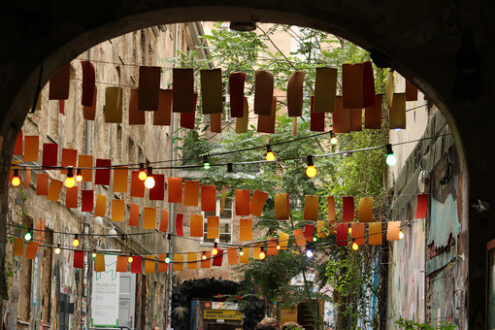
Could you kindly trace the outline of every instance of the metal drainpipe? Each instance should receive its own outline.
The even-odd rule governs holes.
[[[173,278],[173,263],[169,264],[167,283],[167,327],[171,327],[172,309]],[[171,148],[171,164],[174,165],[175,157],[175,144],[174,137],[175,121],[175,117],[176,116],[172,115],[170,130]],[[174,203],[169,203],[169,233],[175,233],[175,207]],[[174,50],[174,57],[177,57],[178,51],[179,28],[179,24],[175,24],[174,43],[173,52]],[[172,261],[173,259],[173,253],[174,249],[173,238],[175,236],[171,236],[168,247],[168,254]],[[169,170],[170,172],[169,176],[173,177],[175,172],[173,168]]]

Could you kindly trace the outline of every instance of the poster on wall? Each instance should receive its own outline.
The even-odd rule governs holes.
[[[91,304],[92,306],[91,321],[92,326],[97,327],[114,327],[118,326],[119,312],[119,293],[120,273],[116,272],[116,266],[117,256],[113,255],[105,255],[105,272],[93,272],[92,279],[92,289]]]

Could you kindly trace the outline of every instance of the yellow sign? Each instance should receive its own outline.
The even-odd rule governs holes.
[[[235,320],[241,320],[243,315],[236,310],[206,309],[204,311],[204,319],[214,319]]]

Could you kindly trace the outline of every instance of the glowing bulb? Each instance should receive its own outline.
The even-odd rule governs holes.
[[[96,257],[96,252],[93,252],[92,254],[92,258],[95,259]]]
[[[308,248],[306,251],[306,253],[305,253],[307,258],[312,258],[314,254],[312,250]]]
[[[24,236],[25,241],[30,241],[32,238],[32,233],[29,231],[28,230]]]
[[[54,251],[56,255],[57,253],[57,255],[61,253],[60,243],[55,249]]]
[[[18,169],[15,169],[11,180],[11,184],[15,187],[19,186],[21,182],[21,178],[20,178]]]
[[[77,169],[76,176],[75,178],[77,182],[82,182],[83,178],[82,174],[82,170],[81,169]]]
[[[338,141],[336,136],[333,135],[330,139],[330,143],[333,145],[336,145]]]
[[[71,167],[68,168],[67,176],[65,180],[64,184],[67,188],[71,188],[75,186],[76,182],[74,178],[73,168]]]
[[[317,241],[317,237],[315,235],[313,238],[314,243],[315,242]]]
[[[133,262],[133,257],[131,256],[128,257],[128,262],[131,263]]]
[[[244,250],[241,249],[240,254],[239,252],[240,256],[242,256],[244,255]]]
[[[154,188],[155,184],[155,180],[153,176],[149,176],[145,179],[145,183],[144,183],[146,188],[150,189]]]
[[[359,245],[355,242],[353,242],[352,244],[352,248],[355,252],[356,251],[359,249]]]
[[[276,249],[279,250],[281,249],[280,245],[278,244],[277,243]]]
[[[139,180],[141,181],[145,181],[147,177],[147,174],[145,169],[144,168],[144,164],[140,164],[140,169],[138,175]]]
[[[392,149],[392,145],[391,144],[387,144],[386,147],[386,154],[387,152],[386,160],[386,164],[389,166],[393,166],[396,164],[397,160],[394,154]]]
[[[348,229],[348,233],[351,234],[352,234],[352,227],[349,227]]]
[[[206,254],[204,251],[202,254],[202,260],[206,260],[207,258]]]
[[[259,254],[259,258],[260,260],[264,260],[266,257],[266,253],[265,255],[264,249],[262,246]]]
[[[276,157],[272,150],[270,145],[268,144],[266,147],[267,152],[266,153],[266,160],[269,161],[273,161],[277,158]]]
[[[401,230],[399,232],[399,240],[402,240],[405,236],[404,232]]]
[[[218,254],[218,245],[215,241],[214,246],[212,250],[212,255],[215,256]]]
[[[203,156],[203,167],[204,169],[208,169],[210,168],[210,164],[208,160],[208,156]]]
[[[78,247],[80,243],[78,237],[78,235],[76,234],[72,243],[72,244],[74,247]]]
[[[169,264],[171,261],[170,257],[167,255],[164,260],[165,263]]]
[[[317,172],[316,168],[314,167],[313,160],[312,156],[307,156],[307,162],[306,175],[310,178],[312,178],[316,176]]]

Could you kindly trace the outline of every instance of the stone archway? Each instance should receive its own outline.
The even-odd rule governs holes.
[[[213,2],[201,0],[177,1],[156,0],[144,1],[131,0],[51,2],[39,0],[2,4],[0,64],[1,79],[0,108],[0,124],[2,140],[0,178],[0,231],[5,233],[8,182],[8,172],[17,133],[32,103],[38,83],[44,85],[52,74],[80,53],[98,43],[127,32],[152,25],[201,20],[251,20],[299,25],[326,31],[343,37],[371,51],[383,62],[397,70],[420,88],[444,113],[454,134],[463,165],[469,168],[470,199],[494,204],[495,194],[491,188],[495,183],[495,176],[490,171],[495,159],[492,153],[486,153],[488,142],[495,139],[495,131],[491,127],[492,115],[489,111],[495,86],[490,79],[495,70],[494,64],[487,59],[491,56],[490,31],[494,31],[492,15],[495,11],[494,7],[480,0],[464,2],[418,0],[413,2],[391,0],[319,1],[315,0],[303,1],[292,0],[274,1],[222,0]],[[490,220],[491,212],[480,214],[473,210],[470,214],[470,226],[469,261],[470,273],[468,301],[473,321],[474,312],[484,307],[485,263],[485,245],[495,231],[495,223]],[[459,97],[455,92],[454,83],[459,72],[474,73],[484,91]],[[467,29],[473,33],[473,44],[462,43],[462,35]],[[5,252],[5,242],[0,247],[0,261]],[[5,282],[0,271],[0,290]],[[468,80],[461,88],[469,89]]]

